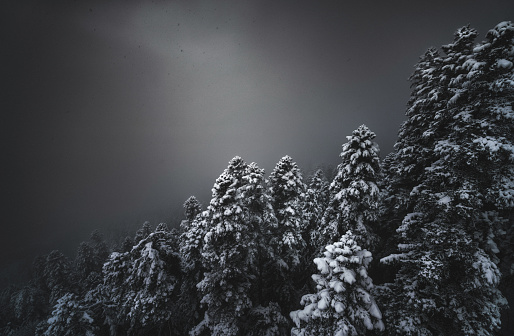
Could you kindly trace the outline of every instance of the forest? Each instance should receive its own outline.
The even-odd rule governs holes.
[[[456,30],[452,43],[428,50],[420,58],[410,79],[412,92],[394,150],[381,160],[374,132],[364,125],[357,128],[342,146],[340,163],[334,171],[319,170],[306,177],[292,158],[284,155],[269,175],[255,163],[234,157],[212,186],[212,200],[204,207],[193,195],[184,202],[184,219],[179,223],[146,223],[132,236],[125,237],[119,245],[108,244],[98,230],[78,246],[74,260],[55,250],[34,260],[30,282],[8,286],[0,294],[0,335],[269,335],[335,335],[512,335],[514,331],[514,124],[514,24],[502,21],[477,42],[478,32],[469,25]]]

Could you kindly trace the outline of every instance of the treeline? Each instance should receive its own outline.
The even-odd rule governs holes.
[[[1,332],[6,335],[260,335],[481,335],[512,334],[514,321],[507,301],[514,302],[514,110],[514,24],[504,21],[488,32],[484,41],[476,44],[477,31],[467,26],[456,31],[453,42],[438,49],[430,48],[420,59],[411,78],[412,93],[394,150],[381,163],[374,133],[364,125],[355,130],[342,147],[341,162],[329,182],[321,169],[305,180],[297,164],[288,156],[283,157],[266,179],[264,170],[235,156],[213,185],[212,198],[205,210],[193,195],[184,203],[185,217],[177,231],[161,223],[154,229],[146,222],[134,237],[127,237],[120,246],[110,249],[97,232],[79,246],[75,260],[71,262],[57,250],[35,260],[32,282],[21,288],[12,287],[2,293],[0,305]]]

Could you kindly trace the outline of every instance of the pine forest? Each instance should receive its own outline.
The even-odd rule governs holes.
[[[411,94],[393,152],[381,157],[374,132],[362,124],[343,142],[339,165],[333,172],[320,169],[306,176],[291,156],[283,156],[270,173],[236,155],[213,184],[210,203],[202,205],[194,195],[185,200],[183,220],[179,223],[144,223],[135,234],[109,245],[98,230],[78,246],[73,260],[56,250],[35,259],[30,282],[9,286],[0,293],[0,335],[181,335],[252,336],[293,335],[297,336],[416,335],[513,335],[514,325],[514,24],[504,21],[489,31],[479,43],[476,30],[466,25],[455,32],[452,43],[425,51],[410,76]]]

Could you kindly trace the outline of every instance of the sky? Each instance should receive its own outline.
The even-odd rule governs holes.
[[[410,92],[408,79],[418,58],[431,46],[437,47],[452,42],[454,30],[468,24],[478,30],[480,42],[488,31],[501,21],[514,19],[514,1],[411,1],[277,1],[18,1],[4,2],[0,16],[1,103],[2,170],[1,179],[3,223],[0,236],[0,265],[6,274],[13,266],[59,248],[72,257],[80,241],[87,240],[92,230],[99,229],[108,239],[134,230],[148,219],[154,226],[163,220],[173,227],[179,224],[183,201],[193,194],[206,206],[210,199],[212,185],[232,157],[239,155],[248,162],[256,162],[269,174],[280,158],[289,154],[298,164],[306,176],[318,166],[337,166],[342,145],[351,132],[363,123],[376,133],[382,157],[392,150]]]

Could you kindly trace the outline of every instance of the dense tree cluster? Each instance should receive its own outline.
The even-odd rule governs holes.
[[[80,243],[73,261],[57,250],[34,260],[32,280],[25,285],[8,287],[0,293],[0,333],[4,335],[290,335],[495,335],[512,333],[514,293],[514,227],[511,219],[514,202],[514,24],[504,21],[488,32],[483,42],[476,43],[477,32],[468,26],[458,29],[453,42],[439,49],[431,48],[421,57],[411,78],[412,93],[395,148],[381,163],[374,133],[364,125],[357,128],[342,146],[341,161],[329,182],[321,169],[306,178],[291,157],[283,156],[266,179],[264,170],[236,155],[212,186],[212,198],[205,209],[193,195],[184,204],[184,217],[177,231],[161,223],[155,229],[146,221],[134,236],[125,237],[119,245],[109,247],[96,230],[87,242]]]

